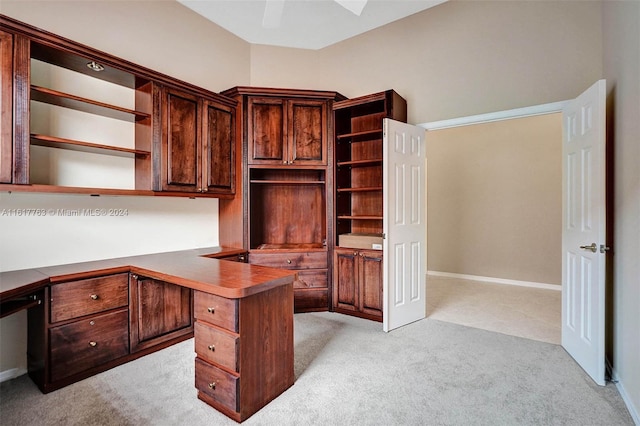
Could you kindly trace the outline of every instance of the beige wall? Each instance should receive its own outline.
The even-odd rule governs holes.
[[[562,139],[562,119],[560,113],[551,114],[431,131],[427,134],[428,266],[430,271],[444,272],[561,285]]]
[[[609,326],[607,330],[609,345],[606,352],[613,365],[614,373],[619,382],[618,387],[635,417],[636,424],[640,424],[640,314],[640,211],[640,2],[603,2],[604,49],[604,76],[607,80],[608,92],[608,144],[612,145],[612,160],[608,165],[613,171],[614,190],[613,194],[613,281],[609,282],[608,297]]]
[[[602,76],[602,40],[600,6],[598,2],[532,1],[450,1],[415,15],[318,51],[309,51],[252,45],[251,85],[315,88],[337,90],[347,96],[352,97],[393,88],[408,100],[409,123],[421,123],[565,100],[576,96]]]

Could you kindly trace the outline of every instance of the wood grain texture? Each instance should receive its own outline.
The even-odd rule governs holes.
[[[13,172],[13,132],[12,128],[13,124],[13,85],[12,81],[13,69],[13,35],[7,32],[0,31],[0,133],[0,183],[11,183]]]
[[[240,339],[238,335],[224,330],[208,324],[202,321],[197,321],[194,328],[195,348],[196,353],[200,358],[225,369],[231,372],[239,372],[239,359]]]
[[[239,332],[238,315],[238,301],[233,299],[229,299],[218,296],[197,291],[194,295],[194,317],[198,320],[235,332]]]
[[[53,323],[100,312],[128,305],[128,274],[123,274],[112,275],[53,285],[51,289],[51,322]]]
[[[205,118],[203,122],[203,146],[204,152],[203,157],[204,163],[203,190],[212,191],[233,194],[235,190],[235,147],[234,143],[235,135],[234,110],[230,108],[205,100],[204,107]]]

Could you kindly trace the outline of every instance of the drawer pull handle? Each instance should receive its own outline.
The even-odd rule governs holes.
[[[208,307],[207,310],[209,313],[214,314],[215,312],[215,308],[211,307]]]
[[[216,383],[214,382],[212,382],[208,384],[208,386],[211,390],[215,390],[216,386]]]
[[[291,260],[289,259],[287,259],[287,263],[290,264],[291,264]]]
[[[210,351],[215,351],[215,346],[213,345],[209,345],[208,348]]]
[[[89,344],[89,346],[94,347],[98,346],[97,345],[97,342],[93,341],[90,341]]]
[[[93,300],[97,300],[99,299],[99,295],[97,294],[93,294],[89,296],[91,297],[90,298]]]

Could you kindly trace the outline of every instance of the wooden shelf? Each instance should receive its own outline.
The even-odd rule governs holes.
[[[326,181],[313,181],[291,180],[250,180],[250,183],[255,184],[265,184],[286,185],[324,185]]]
[[[364,187],[362,188],[339,188],[338,187],[337,192],[365,192],[382,191],[383,187]]]
[[[338,140],[354,138],[362,137],[366,136],[379,135],[381,136],[382,132],[382,128],[378,128],[380,129],[376,129],[370,130],[357,132],[337,135],[336,137]]]
[[[294,250],[302,250],[306,251],[313,250],[317,250],[326,251],[326,247],[321,243],[297,243],[275,244],[266,243],[264,244],[260,244],[257,248],[252,250],[285,250],[289,251]]]
[[[370,215],[364,216],[365,215],[359,216],[344,216],[338,215],[337,218],[341,220],[383,220],[383,216],[368,216]]]
[[[102,154],[122,157],[133,158],[137,156],[149,156],[151,152],[132,149],[79,141],[37,134],[31,134],[31,144],[39,146],[61,149],[92,153]]]
[[[32,85],[31,88],[31,99],[36,101],[98,115],[130,122],[140,121],[149,118],[150,114],[104,103],[84,98],[50,89]]]
[[[346,161],[342,161],[335,163],[339,167],[345,166],[358,167],[366,167],[371,166],[382,165],[383,160],[381,159],[371,159],[369,160],[362,160]]]

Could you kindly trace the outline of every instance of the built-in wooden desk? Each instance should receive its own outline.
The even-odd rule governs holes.
[[[189,338],[195,335],[196,369],[195,383],[199,398],[238,422],[245,420],[293,384],[293,282],[296,275],[290,271],[221,260],[243,255],[243,250],[216,247],[38,268],[0,273],[0,303],[2,316],[28,308],[28,373],[42,391],[46,393]]]

